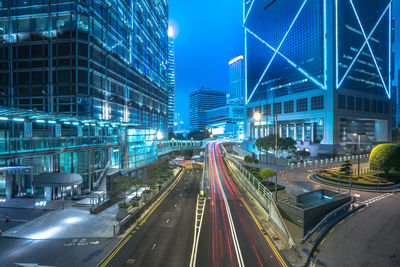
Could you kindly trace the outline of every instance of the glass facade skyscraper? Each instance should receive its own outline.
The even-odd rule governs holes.
[[[167,69],[168,73],[168,132],[173,132],[174,130],[174,124],[175,102],[175,47],[173,39],[171,35],[169,38],[168,45],[168,65]]]
[[[204,131],[207,124],[207,111],[217,108],[222,107],[226,105],[226,93],[221,91],[214,90],[202,88],[194,91],[190,94],[190,131]]]
[[[276,132],[283,137],[291,137],[297,141],[299,146],[316,147],[322,154],[340,146],[351,148],[354,144],[353,132],[365,135],[365,143],[372,144],[390,141],[390,107],[392,72],[391,50],[392,42],[392,1],[330,0],[298,0],[268,1],[254,0],[244,2],[245,50],[245,66],[247,115],[246,138],[253,139]],[[255,112],[260,112],[263,116],[261,121],[255,121],[252,117]],[[276,114],[278,118],[278,127],[274,127],[273,118]]]
[[[243,56],[238,56],[230,61],[229,64],[229,104],[242,105],[244,105],[245,98],[244,91],[244,60]]]
[[[31,0],[1,1],[0,12],[0,36],[2,43],[0,47],[0,88],[2,105],[10,107],[32,109],[49,112],[54,112],[114,121],[127,122],[166,131],[167,105],[167,48],[168,6],[166,1],[133,0],[91,1],[84,0],[76,1]]]

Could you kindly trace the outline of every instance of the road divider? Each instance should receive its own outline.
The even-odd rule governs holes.
[[[195,219],[194,232],[194,236],[192,250],[190,262],[190,267],[194,267],[196,266],[197,256],[198,246],[201,229],[205,207],[206,202],[206,198],[198,194],[197,199],[196,210]]]

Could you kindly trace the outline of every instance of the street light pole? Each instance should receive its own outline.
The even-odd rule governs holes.
[[[358,171],[357,176],[360,177],[360,140],[361,134],[357,133],[354,133],[353,136],[357,136],[358,138]]]
[[[276,164],[274,164],[277,169],[275,179],[275,200],[276,204],[278,200],[277,197],[277,184],[278,170],[276,162],[277,146],[278,136],[277,129],[278,131],[277,122],[277,115],[274,111],[275,115],[275,144],[274,163]]]

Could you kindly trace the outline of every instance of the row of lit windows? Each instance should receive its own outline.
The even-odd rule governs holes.
[[[262,113],[263,116],[267,116],[275,114],[282,114],[282,102],[273,103],[272,108],[273,106],[273,114],[271,111],[271,104],[264,105],[261,112],[261,106],[251,107],[247,109],[247,117],[252,118],[255,113]],[[308,111],[308,101],[307,97],[302,99],[297,99],[296,102],[296,109],[295,109],[294,100],[287,101],[283,102],[283,113],[287,114],[294,113],[294,109],[296,112],[303,112]],[[320,110],[324,109],[324,96],[314,96],[316,97],[311,97],[310,102],[311,100],[310,110],[313,111]]]

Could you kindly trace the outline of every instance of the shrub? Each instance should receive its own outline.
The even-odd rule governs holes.
[[[346,160],[341,166],[340,172],[341,170],[342,174],[346,175],[350,175],[352,174],[351,170],[352,166],[352,164],[350,160]]]
[[[382,144],[375,147],[372,151],[370,155],[369,162],[370,169],[384,171],[387,178],[389,175],[389,171],[393,169],[399,169],[400,149],[398,145],[392,144]]]
[[[245,156],[244,159],[244,161],[248,163],[252,163],[253,162],[253,158],[249,156]]]
[[[129,203],[125,203],[121,202],[123,203],[119,203],[119,207],[122,208],[128,208],[132,205]]]
[[[274,170],[266,168],[262,168],[259,173],[260,175],[263,179],[264,180],[269,178],[275,176],[277,172]]]

